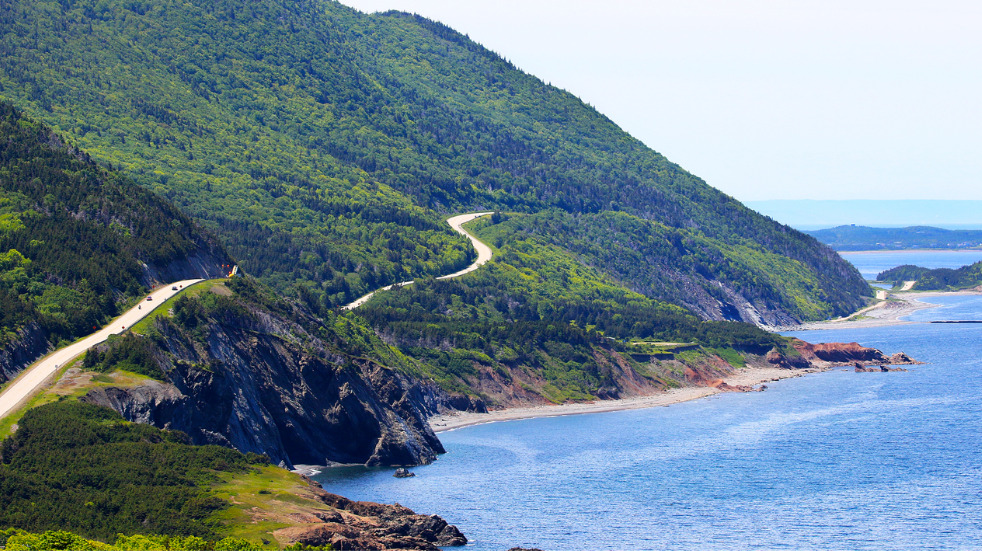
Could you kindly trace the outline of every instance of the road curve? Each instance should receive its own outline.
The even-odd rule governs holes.
[[[112,321],[109,325],[83,339],[49,354],[21,373],[0,395],[0,419],[15,410],[64,365],[90,348],[105,341],[112,335],[121,333],[145,317],[183,289],[205,280],[199,279],[189,279],[165,285],[150,293],[151,301],[144,299],[138,304]]]
[[[466,274],[476,270],[490,260],[493,254],[491,248],[463,229],[463,225],[475,219],[492,214],[492,212],[480,212],[459,215],[450,218],[446,221],[454,230],[468,238],[478,253],[478,257],[476,261],[467,267],[457,272],[435,278],[437,279],[452,279]],[[352,310],[362,305],[372,298],[376,293],[389,290],[393,288],[413,284],[415,280],[411,280],[393,284],[373,291],[342,307],[343,310]]]

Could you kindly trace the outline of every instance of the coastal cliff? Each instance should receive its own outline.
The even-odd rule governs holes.
[[[268,456],[274,463],[291,469],[297,465],[353,464],[404,466],[431,463],[444,449],[427,420],[437,415],[457,411],[483,412],[494,409],[551,404],[540,388],[548,389],[550,382],[534,371],[474,363],[474,371],[464,379],[472,394],[455,394],[412,374],[413,364],[396,354],[384,355],[380,338],[342,316],[319,319],[295,304],[281,299],[253,280],[238,278],[224,282],[213,281],[193,289],[138,334],[122,337],[99,347],[85,362],[87,368],[106,371],[137,366],[155,379],[130,387],[92,388],[82,400],[113,408],[128,420],[186,432],[195,443],[221,445]],[[616,350],[612,345],[593,347],[593,358],[603,382],[594,395],[567,401],[602,400],[652,396],[681,387],[706,387],[721,391],[748,391],[755,386],[727,383],[745,365],[778,367],[793,370],[857,363],[870,365],[914,363],[904,354],[890,356],[855,343],[815,345],[796,340],[766,354],[727,352],[693,344],[649,343]],[[366,346],[377,346],[369,357]]]
[[[776,366],[793,369],[812,368],[824,368],[847,364],[864,366],[879,365],[911,365],[920,363],[901,351],[888,356],[878,349],[863,346],[855,342],[849,343],[826,343],[816,344],[808,343],[799,339],[792,340],[793,352],[781,352],[774,350],[769,353],[766,358],[768,362]]]
[[[426,422],[427,415],[454,401],[448,394],[421,384],[376,360],[346,352],[342,341],[322,328],[323,336],[335,338],[333,344],[309,332],[318,322],[297,310],[274,312],[242,296],[256,291],[255,284],[240,281],[232,286],[244,293],[232,293],[223,283],[174,304],[175,317],[159,316],[146,334],[107,344],[92,354],[94,369],[114,369],[110,362],[132,348],[135,361],[151,364],[147,371],[162,379],[132,388],[100,388],[90,391],[83,400],[113,408],[129,420],[184,431],[198,444],[217,444],[266,455],[274,462],[289,467],[299,464],[419,465],[433,461],[444,449]]]

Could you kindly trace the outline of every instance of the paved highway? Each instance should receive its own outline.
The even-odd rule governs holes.
[[[476,261],[466,268],[454,273],[438,277],[437,279],[449,279],[458,277],[476,270],[491,259],[493,254],[490,248],[461,227],[466,223],[480,217],[492,214],[492,212],[479,212],[459,215],[448,219],[447,223],[456,231],[467,237],[472,243],[478,253],[478,257]],[[414,284],[413,280],[392,284],[367,294],[344,306],[342,310],[352,310],[362,305],[378,292],[389,290],[393,288]]]
[[[149,296],[152,300],[143,299],[139,304],[123,314],[101,330],[75,343],[53,352],[22,372],[0,395],[0,419],[13,411],[24,402],[64,365],[90,348],[105,341],[112,335],[121,333],[127,328],[138,322],[170,298],[189,286],[202,281],[202,279],[190,279],[165,285],[152,292]]]

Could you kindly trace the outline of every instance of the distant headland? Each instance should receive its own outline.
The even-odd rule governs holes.
[[[853,225],[847,225],[805,232],[838,251],[859,251],[929,249],[982,249],[982,230],[953,230],[929,226],[914,226],[899,228],[884,228]]]

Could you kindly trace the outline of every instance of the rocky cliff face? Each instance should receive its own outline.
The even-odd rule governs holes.
[[[158,320],[154,334],[154,357],[168,381],[128,389],[110,388],[93,390],[85,400],[114,408],[129,420],[187,432],[195,443],[228,445],[244,452],[262,453],[283,465],[343,463],[374,465],[414,465],[432,462],[444,449],[426,421],[427,408],[439,409],[446,396],[368,358],[356,358],[338,352],[304,330],[300,325],[256,308],[246,315],[226,316],[195,328],[200,337],[166,318]]]
[[[235,262],[228,255],[214,240],[201,238],[196,243],[197,249],[188,255],[163,265],[152,264],[144,266],[143,283],[149,287],[165,284],[176,281],[188,279],[209,279],[225,277],[229,270],[225,267]]]
[[[797,355],[780,353],[776,351],[769,353],[766,358],[769,363],[782,367],[793,368],[824,367],[851,364],[863,366],[874,365],[909,365],[919,363],[902,352],[888,355],[877,349],[863,346],[857,343],[826,343],[814,344],[795,339],[792,344]]]
[[[44,332],[37,323],[33,322],[21,329],[8,345],[0,349],[0,384],[13,378],[28,365],[45,354],[50,348],[50,344]]]

